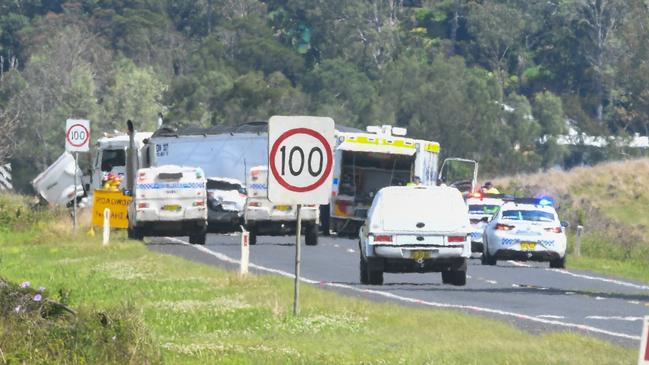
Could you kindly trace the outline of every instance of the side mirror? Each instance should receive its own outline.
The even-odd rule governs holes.
[[[570,226],[570,223],[567,221],[561,221],[560,224],[562,227],[566,228]]]

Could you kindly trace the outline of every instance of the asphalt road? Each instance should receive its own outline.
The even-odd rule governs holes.
[[[442,284],[440,273],[414,274],[385,274],[384,286],[361,285],[359,279],[359,256],[357,240],[321,236],[319,246],[302,246],[302,276],[305,282],[352,295],[379,301],[393,301],[407,305],[437,308],[448,308],[479,314],[506,321],[531,332],[548,331],[577,331],[629,346],[637,346],[641,335],[642,317],[649,314],[649,285],[582,271],[549,269],[547,263],[498,262],[498,266],[482,266],[479,260],[471,260],[468,269],[467,286],[457,287]],[[177,255],[188,259],[236,269],[240,255],[240,235],[209,235],[206,246],[194,246],[184,243],[187,239],[150,238],[146,240],[152,250]],[[295,237],[264,237],[258,237],[258,244],[250,248],[251,272],[290,276],[294,273]]]

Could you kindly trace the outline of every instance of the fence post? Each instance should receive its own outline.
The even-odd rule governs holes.
[[[573,256],[577,258],[581,257],[581,240],[584,227],[581,225],[577,225],[576,239],[573,251]]]

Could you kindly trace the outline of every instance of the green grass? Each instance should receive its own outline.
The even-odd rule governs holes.
[[[138,319],[142,320],[154,342],[161,350],[163,363],[201,364],[210,363],[233,364],[424,364],[614,364],[633,363],[637,350],[620,347],[591,337],[572,333],[529,334],[502,322],[452,311],[414,308],[390,304],[382,304],[348,297],[306,285],[302,286],[301,315],[291,316],[292,280],[271,276],[250,276],[243,279],[234,273],[149,251],[139,242],[117,240],[104,249],[96,238],[60,239],[34,240],[29,243],[0,239],[0,274],[15,282],[30,280],[34,287],[45,286],[50,293],[63,293],[71,307],[99,311],[132,308]],[[6,355],[11,349],[3,348]]]

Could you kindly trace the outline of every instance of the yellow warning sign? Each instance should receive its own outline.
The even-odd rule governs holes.
[[[123,192],[98,189],[94,193],[93,199],[92,220],[92,225],[101,226],[103,225],[103,213],[105,208],[110,209],[110,228],[128,228],[128,220],[127,216],[128,206],[133,198],[123,195]]]

